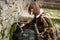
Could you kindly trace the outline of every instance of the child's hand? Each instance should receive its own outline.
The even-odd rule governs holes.
[[[24,27],[25,25],[26,24],[21,24],[20,27]]]

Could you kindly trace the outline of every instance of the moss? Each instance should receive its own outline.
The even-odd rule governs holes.
[[[60,19],[53,19],[51,20],[55,23],[60,24]]]
[[[4,32],[6,31],[2,30],[3,34],[2,32],[2,39],[5,35]]]
[[[0,8],[1,9],[2,9],[1,5]]]
[[[60,17],[60,16],[57,12],[56,15],[56,16]]]
[[[15,22],[11,27],[10,31],[10,35],[9,40],[13,40],[12,39],[13,34],[17,28],[17,26]]]
[[[43,8],[54,9],[60,10],[60,7],[55,7],[45,6],[40,7]]]
[[[1,14],[1,9],[0,11],[0,16]]]
[[[0,16],[1,14],[2,7],[0,5]]]

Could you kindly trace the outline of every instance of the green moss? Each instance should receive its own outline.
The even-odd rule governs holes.
[[[56,15],[56,16],[60,17],[60,16],[57,12]]]
[[[48,14],[51,16],[53,16],[53,14],[51,13]]]
[[[45,6],[40,7],[43,8],[54,9],[60,10],[60,7],[57,7]]]
[[[51,20],[55,23],[60,24],[60,19],[53,19]]]
[[[13,34],[17,28],[17,26],[15,22],[11,27],[10,32],[10,36],[9,40],[13,40],[12,39]]]

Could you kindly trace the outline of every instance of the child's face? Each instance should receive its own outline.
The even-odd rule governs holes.
[[[31,9],[31,14],[32,14],[36,15],[40,13],[40,9],[39,5],[33,5],[33,7]]]

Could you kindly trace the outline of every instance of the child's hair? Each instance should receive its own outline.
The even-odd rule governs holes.
[[[40,4],[37,2],[31,2],[29,6],[28,11],[30,14],[31,10],[32,9],[34,8],[34,5],[36,5],[40,7]]]

